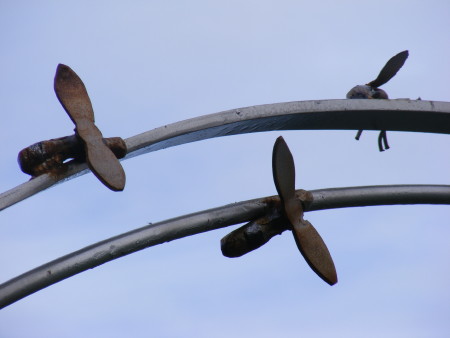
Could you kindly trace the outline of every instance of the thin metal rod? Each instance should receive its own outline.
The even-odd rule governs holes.
[[[263,215],[268,212],[276,197],[272,196],[241,202],[172,219],[143,227],[99,242],[40,266],[8,281],[0,285],[0,308],[5,307],[35,292],[69,277],[132,253],[152,246],[188,236],[250,221]],[[363,206],[405,204],[450,204],[450,185],[394,185],[390,186],[371,186],[312,190],[313,202],[305,207],[305,211],[314,211],[328,209]]]
[[[128,153],[125,159],[170,147],[216,137],[266,131],[281,130],[375,130],[422,132],[450,134],[450,102],[443,102],[419,100],[353,100],[328,100],[302,101],[261,105],[240,108],[194,118],[160,127],[126,139]],[[45,174],[0,194],[0,211],[58,183],[63,182],[84,174],[89,171],[85,163],[75,163],[70,165],[67,172],[59,176]]]

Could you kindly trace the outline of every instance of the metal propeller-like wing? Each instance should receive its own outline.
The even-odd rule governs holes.
[[[292,225],[292,231],[297,245],[301,253],[314,272],[326,282],[331,285],[337,283],[337,276],[334,264],[331,256],[322,238],[313,226],[307,221],[303,219],[303,208],[301,202],[295,195],[295,167],[292,155],[284,139],[280,136],[276,141],[274,147],[272,161],[274,182],[282,203],[284,213],[286,217]]]
[[[405,50],[392,57],[386,64],[380,72],[377,78],[367,84],[369,86],[373,88],[377,88],[388,82],[392,77],[394,77],[404,64],[409,55],[409,51]]]
[[[273,149],[272,164],[273,176],[276,189],[280,197],[285,215],[293,226],[300,224],[303,212],[300,200],[295,197],[295,169],[293,157],[289,149],[282,136],[279,136],[276,141]]]
[[[69,116],[76,126],[75,132],[82,142],[84,146],[86,155],[86,160],[89,167],[98,179],[105,185],[112,190],[117,191],[123,191],[125,184],[125,173],[120,163],[112,151],[104,143],[102,134],[99,129],[95,126],[94,113],[87,91],[82,81],[74,71],[69,67],[59,63],[55,76],[54,85],[55,92],[60,102]]]
[[[379,87],[386,83],[393,77],[394,77],[404,64],[409,55],[408,50],[405,50],[392,57],[382,69],[376,79],[364,85],[359,85],[354,87],[347,93],[346,97],[349,99],[388,99],[387,93]],[[386,130],[381,130],[379,135],[378,142],[379,150],[382,151],[389,149],[387,138]],[[359,140],[363,130],[361,128],[354,139]]]

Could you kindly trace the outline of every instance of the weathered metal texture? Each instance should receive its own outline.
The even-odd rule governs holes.
[[[293,157],[284,139],[280,136],[276,140],[273,151],[272,164],[274,182],[281,201],[283,214],[287,219],[291,226],[292,232],[298,248],[306,261],[313,271],[328,284],[333,285],[337,283],[337,275],[334,263],[327,247],[325,243],[317,231],[310,222],[303,219],[303,210],[302,201],[296,197],[295,186],[295,167]]]
[[[94,114],[91,102],[83,82],[71,68],[65,65],[59,64],[56,73],[54,81],[54,88],[58,99],[69,116],[76,126],[75,132],[83,143],[88,166],[98,179],[106,186],[112,190],[117,191],[123,190],[125,185],[125,173],[120,163],[114,154],[104,143],[102,134],[95,124]]]
[[[333,261],[327,247],[319,234],[309,221],[303,220],[303,206],[311,204],[313,200],[311,192],[302,190],[294,191],[293,188],[290,206],[294,209],[292,210],[286,210],[286,203],[277,199],[269,198],[265,202],[268,206],[268,210],[265,215],[256,219],[233,231],[221,239],[221,251],[224,256],[232,258],[239,257],[252,251],[267,243],[271,238],[287,230],[291,230],[297,245],[302,255],[312,270],[328,284],[333,285],[337,283],[337,275]],[[293,224],[288,220],[292,219]],[[298,202],[301,206],[296,206]]]
[[[77,135],[73,135],[64,137],[38,142],[20,151],[18,157],[18,162],[20,167],[23,172],[34,177],[47,173],[57,176],[63,174],[67,171],[69,163],[66,161],[71,160],[81,162],[85,162],[86,154],[83,146]],[[119,137],[114,137],[110,138],[103,138],[104,143],[114,154],[119,159],[125,157],[127,152],[126,145],[123,139]]]
[[[450,134],[450,102],[445,102],[401,99],[397,100],[343,100],[300,101],[253,106],[235,109],[182,121],[154,129],[144,133],[126,139],[128,151],[127,158],[170,147],[216,137],[277,130],[357,130],[361,129],[370,130],[386,130]]]
[[[126,159],[146,153],[191,142],[222,136],[277,130],[357,130],[361,129],[370,130],[390,130],[450,134],[450,102],[402,100],[347,100],[304,101],[261,105],[235,109],[178,122],[154,129],[129,138],[125,140],[128,151]],[[87,173],[87,166],[83,163],[71,163],[64,174],[57,177],[45,174],[5,192],[0,195],[0,211],[55,184]]]
[[[346,95],[347,99],[388,99],[387,93],[379,87],[386,83],[392,78],[394,77],[404,64],[410,53],[406,50],[399,53],[391,58],[382,69],[376,79],[365,85],[358,85],[352,88]],[[379,135],[378,142],[379,150],[382,151],[389,149],[387,138],[386,130],[381,130]],[[358,141],[364,129],[359,129],[355,138]]]
[[[221,250],[223,255],[230,258],[235,258],[246,254],[260,247],[268,242],[273,237],[280,234],[284,231],[291,229],[291,226],[282,214],[281,209],[281,204],[279,198],[269,198],[262,202],[267,205],[267,210],[263,216],[258,218],[231,232],[221,239]]]
[[[273,237],[287,230],[292,230],[292,227],[282,213],[282,209],[279,197],[275,198],[269,198],[264,201],[268,206],[268,210],[264,216],[250,222],[233,231],[221,239],[221,249],[224,256],[232,258],[239,257],[248,253],[260,247],[268,242]],[[313,198],[311,192],[300,189],[296,191],[296,198],[301,201],[304,211],[312,202]]]
[[[0,285],[0,308],[5,307],[35,292],[69,277],[132,253],[152,246],[188,236],[232,225],[251,221],[267,214],[277,197],[273,196],[233,204],[149,225],[99,242],[50,262],[14,278]],[[450,204],[450,185],[395,185],[393,186],[377,186],[325,189],[310,191],[313,197],[313,201],[309,205],[305,205],[305,211],[374,205],[415,204]]]
[[[56,73],[54,81],[54,89],[59,101],[75,125],[75,135],[39,142],[24,149],[18,154],[18,161],[22,171],[35,177],[46,174],[53,177],[57,181],[66,176],[70,165],[67,160],[73,159],[77,162],[86,162],[91,170],[102,183],[112,190],[119,191],[124,190],[125,180],[125,173],[118,159],[123,157],[127,154],[126,144],[120,137],[104,139],[101,132],[95,125],[94,113],[91,102],[83,82],[71,68],[65,65],[59,64]]]

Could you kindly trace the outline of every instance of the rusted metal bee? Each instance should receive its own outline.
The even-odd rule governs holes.
[[[118,159],[124,157],[127,152],[126,144],[120,137],[108,138],[103,138],[102,134],[95,124],[94,113],[87,91],[82,81],[72,69],[65,65],[59,64],[55,75],[54,88],[58,99],[75,125],[75,135],[38,142],[22,150],[18,156],[18,161],[22,171],[35,177],[46,173],[59,174],[68,168],[66,162],[71,159],[81,162],[86,161],[90,169],[103,184],[112,190],[117,191],[123,190],[125,185],[125,173]]]
[[[410,53],[406,50],[405,50],[392,57],[381,70],[377,78],[365,85],[358,85],[354,87],[347,93],[346,98],[349,99],[388,99],[387,93],[379,87],[388,82],[391,78],[395,76],[396,74],[404,64]],[[389,148],[387,139],[386,130],[381,130],[379,135],[378,142],[379,150],[382,151]],[[359,140],[363,130],[359,130],[355,138]]]
[[[323,240],[312,224],[303,218],[303,205],[312,201],[312,194],[304,190],[298,195],[295,190],[295,168],[292,155],[284,140],[281,136],[276,140],[273,151],[272,163],[274,182],[280,198],[268,201],[268,211],[266,215],[235,230],[221,240],[222,253],[228,257],[238,257],[258,248],[266,243],[273,237],[287,230],[291,230],[298,248],[311,269],[321,278],[330,285],[337,283],[337,276],[334,264],[330,254]]]

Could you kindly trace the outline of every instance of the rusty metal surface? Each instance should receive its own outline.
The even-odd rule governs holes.
[[[337,283],[337,275],[333,260],[325,243],[311,223],[303,218],[303,209],[301,201],[296,197],[295,190],[295,167],[292,155],[284,139],[280,136],[276,140],[273,151],[273,174],[275,185],[281,200],[283,212],[292,227],[292,232],[298,248],[306,261],[313,271],[327,283],[333,285]]]
[[[124,157],[127,153],[127,147],[125,141],[119,137],[105,139],[95,124],[94,114],[91,102],[83,82],[71,68],[65,65],[59,64],[57,68],[54,83],[54,89],[59,101],[75,125],[75,135],[38,142],[20,151],[18,157],[18,161],[22,171],[30,175],[34,178],[43,175],[47,175],[56,181],[64,179],[65,175],[69,175],[71,164],[78,162],[86,162],[91,170],[102,183],[113,191],[123,191],[125,184],[125,173],[118,159]]]
[[[65,65],[59,64],[55,75],[54,84],[55,93],[63,107],[76,126],[75,132],[83,143],[87,162],[89,167],[98,179],[105,185],[112,190],[119,191],[123,190],[125,185],[125,173],[120,163],[114,154],[104,143],[102,134],[95,124],[93,108],[84,84],[75,72],[69,67]]]
[[[12,279],[0,285],[0,308],[5,307],[27,296],[69,277],[140,250],[170,241],[192,235],[254,220],[265,215],[268,210],[268,203],[274,203],[279,197],[272,196],[237,203],[180,217],[146,226],[102,241],[74,252],[38,267]],[[310,191],[314,199],[305,205],[305,211],[310,211],[360,206],[418,204],[445,204],[450,205],[450,185],[394,185],[392,186],[372,186],[324,189]]]
[[[224,256],[232,258],[239,257],[248,253],[260,247],[268,242],[273,237],[287,230],[292,230],[292,226],[282,213],[282,206],[279,197],[270,197],[263,201],[267,206],[267,210],[264,216],[250,222],[233,231],[221,239],[221,249]],[[295,192],[296,198],[300,200],[304,209],[308,207],[313,201],[312,194],[308,191],[299,189]]]
[[[228,257],[239,257],[262,246],[275,236],[286,230],[291,230],[298,248],[311,269],[328,284],[333,285],[337,283],[337,275],[334,264],[328,249],[323,240],[312,224],[303,218],[303,205],[310,205],[313,201],[312,196],[308,191],[295,192],[295,167],[292,155],[284,139],[280,136],[276,141],[273,148],[272,165],[274,181],[280,200],[270,199],[266,201],[268,209],[264,215],[233,231],[221,240],[221,249],[223,254]]]
[[[386,92],[378,87],[388,82],[392,78],[394,77],[404,64],[410,53],[406,50],[392,57],[381,70],[377,78],[365,85],[358,85],[352,88],[346,95],[347,99],[388,99],[388,96]],[[381,130],[378,139],[378,147],[381,152],[390,148],[388,144],[386,130]],[[355,137],[356,141],[360,139],[363,129],[360,129]]]
[[[234,109],[218,113],[198,117],[170,124],[136,135],[125,140],[128,151],[125,159],[174,146],[216,137],[275,130],[315,130],[342,129],[357,130],[361,129],[372,130],[390,130],[450,134],[450,102],[406,100],[344,100],[327,100],[301,101],[261,105]],[[7,208],[23,200],[60,182],[75,178],[88,172],[86,163],[71,163],[65,173],[57,177],[49,174],[44,174],[32,180],[28,181],[0,194],[0,210]]]
[[[67,160],[73,160],[77,162],[83,162],[86,156],[83,145],[76,135],[73,135],[64,137],[38,142],[20,151],[18,157],[18,162],[20,167],[23,172],[34,177],[47,173],[53,174],[56,176],[64,174],[70,164]],[[119,137],[113,137],[111,138],[103,138],[103,142],[113,153],[119,159],[125,156],[127,151],[125,141]]]
[[[303,216],[303,211],[301,201],[295,197],[295,167],[293,157],[284,139],[280,136],[276,141],[273,148],[272,165],[273,177],[276,189],[281,199],[283,212],[289,221],[291,225],[295,227],[301,223]]]
[[[279,198],[269,198],[263,202],[267,205],[267,210],[263,216],[256,219],[233,231],[221,239],[221,250],[223,255],[230,258],[240,257],[260,247],[268,242],[273,237],[280,234],[284,231],[290,229],[290,225],[283,216],[281,212],[281,204]]]

